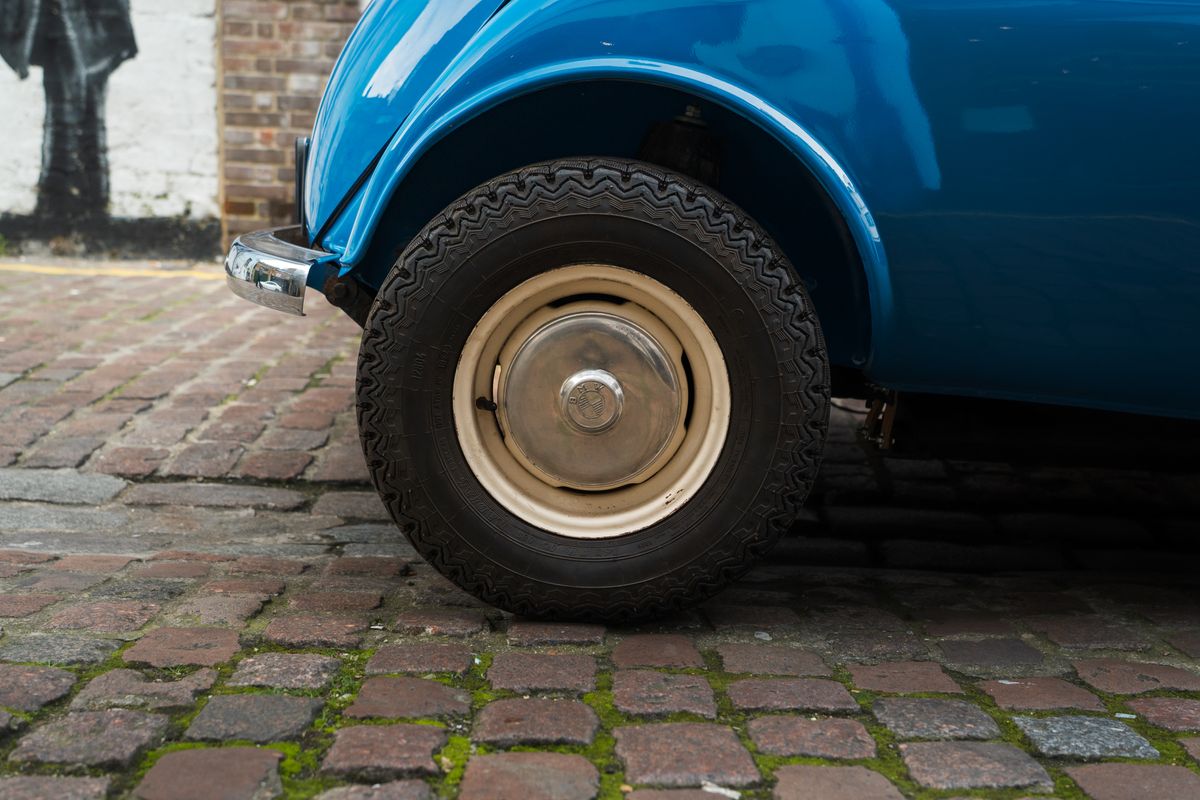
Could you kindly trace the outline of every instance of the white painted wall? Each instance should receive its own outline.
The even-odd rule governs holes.
[[[132,0],[132,20],[139,51],[137,57],[122,64],[110,78],[107,117],[112,215],[117,217],[218,216],[218,139],[215,34],[215,0]],[[25,214],[33,210],[40,167],[44,101],[41,70],[35,67],[23,83],[0,61],[0,100],[4,129],[0,151],[0,211]]]
[[[36,200],[36,187],[40,171],[44,102],[40,68],[34,68],[26,81],[20,81],[6,63],[0,60],[0,105],[3,130],[0,152],[0,212],[23,214],[33,211]]]

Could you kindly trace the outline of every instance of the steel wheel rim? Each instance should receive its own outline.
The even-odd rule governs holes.
[[[457,438],[469,468],[488,494],[508,511],[532,526],[570,538],[595,539],[625,535],[647,528],[681,509],[695,496],[714,469],[728,433],[731,402],[728,373],[719,344],[699,314],[673,290],[644,274],[610,265],[584,264],[557,268],[530,279],[505,294],[483,316],[465,341],[455,373],[452,406]]]

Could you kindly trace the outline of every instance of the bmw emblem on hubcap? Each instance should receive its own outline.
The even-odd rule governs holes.
[[[560,395],[562,399],[562,409],[566,418],[573,426],[586,433],[599,433],[611,427],[621,415],[624,399],[623,391],[615,376],[603,370],[584,370],[574,374],[564,382]]]

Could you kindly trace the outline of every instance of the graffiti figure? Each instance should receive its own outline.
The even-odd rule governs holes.
[[[36,214],[71,220],[106,215],[109,197],[105,118],[105,101],[109,76],[122,63],[137,54],[128,0],[0,0],[0,55],[23,80],[31,66],[42,67],[46,103],[42,159]]]

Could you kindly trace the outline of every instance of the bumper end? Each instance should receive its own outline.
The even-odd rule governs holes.
[[[312,267],[330,259],[330,253],[309,248],[299,225],[244,234],[234,241],[226,258],[225,267],[227,282],[231,290],[240,297],[263,306],[294,315],[303,316],[304,294]]]

